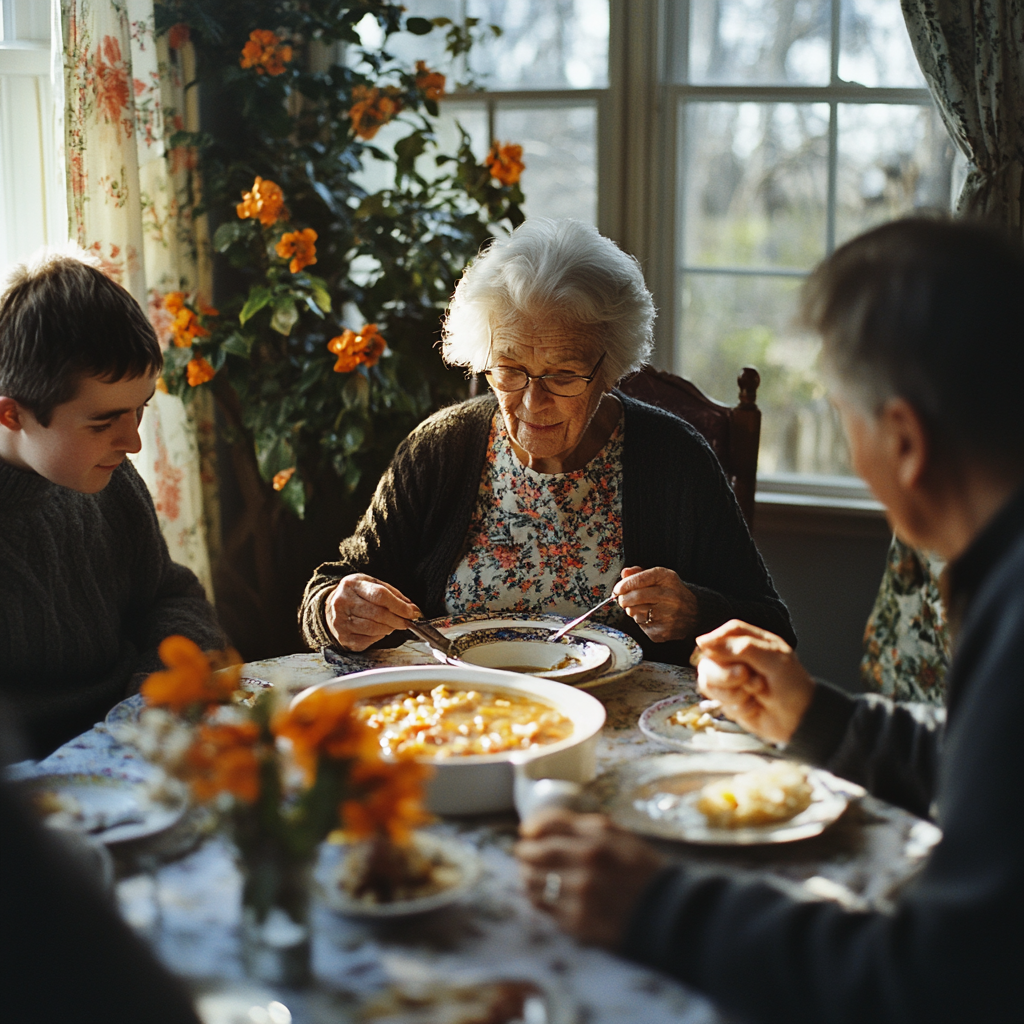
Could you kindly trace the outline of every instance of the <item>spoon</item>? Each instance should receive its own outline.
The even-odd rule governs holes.
[[[600,602],[578,617],[572,620],[556,632],[546,638],[546,642],[553,642],[557,641],[590,617],[600,609],[615,600],[617,596],[613,594]]]
[[[438,630],[425,620],[408,620],[407,628],[432,648],[444,655],[446,661],[450,664],[459,664],[456,660],[451,657],[451,641]]]

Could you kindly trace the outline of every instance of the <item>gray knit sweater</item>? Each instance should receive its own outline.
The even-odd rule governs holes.
[[[624,408],[623,497],[624,564],[672,568],[695,594],[700,608],[695,636],[737,616],[796,642],[787,609],[777,594],[715,455],[700,435],[680,418],[616,393]],[[322,564],[307,586],[299,616],[304,638],[314,649],[334,642],[324,619],[326,598],[342,576],[359,571],[393,584],[429,617],[445,614],[444,596],[447,579],[463,555],[468,528],[480,484],[496,399],[489,395],[444,409],[419,425],[400,446],[354,534],[340,543],[340,561]],[[693,649],[692,638],[655,644],[637,627],[630,629],[650,659],[682,664]]]
[[[161,667],[155,649],[167,634],[185,634],[205,649],[222,648],[226,642],[199,581],[189,569],[172,562],[159,530],[155,510],[147,488],[129,461],[125,461],[102,492],[86,494],[67,489],[0,460],[0,659],[0,690],[21,720],[36,756],[40,756],[92,725],[133,690],[133,676]]]

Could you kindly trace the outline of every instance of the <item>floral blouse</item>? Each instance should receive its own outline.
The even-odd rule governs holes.
[[[599,453],[583,468],[565,473],[541,473],[523,466],[515,454],[500,411],[494,415],[478,496],[468,529],[465,553],[447,583],[445,599],[449,615],[483,612],[524,612],[575,616],[610,594],[623,569],[622,490],[623,425],[621,421]],[[593,619],[621,628],[627,616],[615,602],[599,611]]]

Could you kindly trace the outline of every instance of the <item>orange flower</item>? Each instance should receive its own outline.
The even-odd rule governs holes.
[[[239,724],[204,724],[199,727],[197,736],[184,758],[185,772],[195,797],[202,802],[210,801],[223,791],[229,793],[250,804],[258,798],[260,789],[259,760],[254,748],[259,738],[259,729],[255,722],[244,722]]]
[[[284,203],[283,191],[275,182],[256,176],[251,192],[243,193],[243,202],[236,206],[237,215],[240,219],[257,218],[264,227],[273,226],[278,220],[289,216]]]
[[[157,379],[155,386],[157,391],[159,391],[165,394],[169,393],[168,385],[162,376]]]
[[[297,273],[305,267],[317,263],[315,242],[318,236],[315,230],[309,228],[297,231],[285,233],[276,246],[277,255],[284,260],[292,257],[289,267],[290,273]]]
[[[345,373],[350,372],[362,363],[368,366],[376,365],[386,348],[386,340],[380,335],[376,324],[367,324],[357,333],[347,328],[341,335],[331,339],[327,346],[329,351],[338,356],[333,372]]]
[[[170,49],[177,50],[190,41],[190,30],[187,24],[180,22],[171,27],[168,32],[168,45]]]
[[[187,306],[183,306],[176,314],[172,323],[171,328],[174,344],[178,347],[189,348],[195,338],[208,336],[210,332],[200,324],[199,320],[194,311]]]
[[[368,792],[359,799],[346,800],[342,805],[341,813],[345,828],[357,838],[367,838],[385,832],[392,841],[400,845],[407,843],[413,829],[433,820],[422,808],[424,782],[431,776],[433,769],[412,759],[402,758],[395,761],[378,759],[361,761],[352,768],[351,781]]]
[[[188,384],[193,387],[197,386],[212,380],[216,372],[208,361],[201,357],[191,359],[186,367]]]
[[[490,171],[491,175],[504,185],[509,186],[516,184],[519,180],[525,165],[522,161],[522,146],[510,144],[501,145],[495,140],[488,155],[485,159],[484,164]]]
[[[416,62],[416,71],[415,82],[416,88],[420,89],[428,100],[437,101],[443,97],[445,91],[446,77],[440,73],[429,69],[423,60]]]
[[[286,69],[285,65],[292,60],[292,47],[286,43],[272,31],[264,29],[257,29],[250,33],[249,38],[241,53],[240,66],[245,69],[254,68],[258,74],[281,75]]]
[[[275,491],[281,491],[286,485],[297,470],[295,466],[282,470],[275,474],[272,481],[272,485]]]
[[[380,749],[377,734],[352,714],[353,698],[347,691],[322,689],[313,692],[294,707],[277,713],[272,724],[272,730],[276,736],[288,739],[291,743],[295,760],[311,785],[315,777],[317,761],[320,755],[335,759],[357,759],[363,757],[379,757]]]
[[[400,90],[390,86],[382,90],[378,88],[359,85],[353,88],[353,105],[348,112],[353,131],[358,137],[368,140],[373,138],[381,126],[393,119],[401,110]]]
[[[158,647],[158,655],[168,669],[151,674],[143,684],[140,691],[150,706],[166,706],[177,712],[192,704],[199,703],[213,704],[226,702],[237,688],[240,663],[236,654],[229,652],[222,657],[226,660],[235,659],[232,671],[215,672],[211,659],[194,642],[183,636],[173,635],[164,639]]]
[[[173,315],[175,315],[183,308],[185,300],[185,294],[180,291],[173,291],[165,294],[163,298],[163,304],[165,309]]]

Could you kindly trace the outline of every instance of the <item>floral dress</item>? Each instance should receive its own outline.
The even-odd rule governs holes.
[[[867,689],[899,700],[943,704],[945,695],[945,678],[950,658],[950,638],[938,581],[945,564],[941,559],[910,547],[893,537],[883,580],[865,631],[861,675]]]
[[[494,415],[478,496],[470,521],[464,555],[448,580],[445,597],[448,614],[521,612],[575,616],[610,594],[623,569],[622,490],[623,425],[621,420],[600,452],[583,468],[565,473],[541,473],[523,466],[514,451],[500,411]],[[615,602],[594,615],[595,620],[620,628],[627,616]]]

